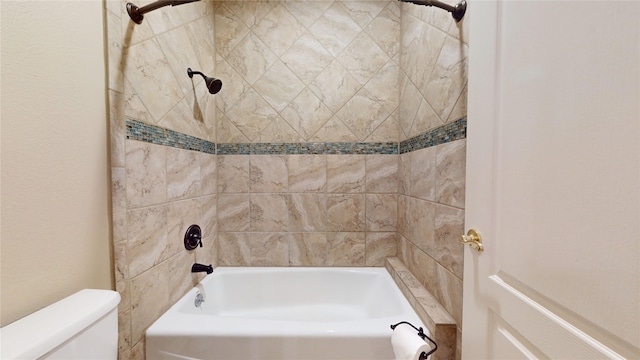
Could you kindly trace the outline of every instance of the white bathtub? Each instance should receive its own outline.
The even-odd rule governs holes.
[[[418,317],[384,268],[217,268],[149,327],[146,333],[146,359],[188,359],[243,360],[255,359],[294,360],[312,359],[333,360],[390,360],[394,358],[390,340],[392,332],[389,326],[404,320],[424,328]],[[200,293],[205,300],[200,307],[195,307],[195,299]]]

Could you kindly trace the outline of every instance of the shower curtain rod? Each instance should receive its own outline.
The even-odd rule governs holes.
[[[188,3],[200,0],[160,0],[141,7],[136,6],[132,3],[127,3],[126,6],[127,11],[132,21],[133,21],[137,24],[141,24],[144,18],[144,14],[165,6],[169,5],[174,6]]]
[[[434,6],[445,10],[451,13],[456,22],[458,22],[464,17],[466,10],[467,5],[465,0],[461,0],[459,3],[454,6],[441,2],[437,0],[399,0],[402,2],[406,2],[415,4],[419,5],[430,6]]]

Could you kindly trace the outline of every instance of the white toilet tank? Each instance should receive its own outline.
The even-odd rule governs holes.
[[[109,290],[84,289],[70,296],[10,324],[0,329],[0,359],[6,360],[13,359],[27,360],[42,359],[79,359],[117,359],[118,341],[118,314],[117,307],[120,301],[119,293]]]

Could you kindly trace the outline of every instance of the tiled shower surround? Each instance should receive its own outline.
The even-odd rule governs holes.
[[[464,230],[465,121],[455,122],[466,115],[466,41],[446,11],[389,1],[198,2],[160,9],[146,15],[142,25],[133,25],[124,11],[125,1],[106,0],[109,53],[109,93],[111,128],[112,215],[116,289],[120,292],[120,359],[144,359],[144,330],[201,278],[188,272],[193,261],[220,266],[383,266],[385,258],[397,256],[454,318],[460,334],[462,291],[462,247],[456,239]],[[182,244],[185,229],[194,222],[203,227],[204,247],[188,253]],[[209,96],[200,78],[187,78],[186,67],[223,79],[222,92]],[[126,122],[150,125],[165,142],[146,141],[127,134]]]

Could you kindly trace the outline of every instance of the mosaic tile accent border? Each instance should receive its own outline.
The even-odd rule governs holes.
[[[399,143],[392,142],[380,143],[360,143],[356,142],[338,143],[331,142],[323,143],[250,143],[228,144],[217,144],[188,135],[130,119],[126,119],[126,133],[127,139],[143,141],[155,144],[219,155],[273,155],[318,154],[402,154],[445,143],[466,138],[467,119],[463,118]]]
[[[255,155],[283,155],[306,154],[398,154],[398,143],[391,142],[387,143],[350,143],[263,143],[241,144],[218,144],[218,155],[244,155],[248,154]]]
[[[152,125],[147,124],[140,121],[130,119],[126,119],[126,135],[127,139],[143,141],[155,144],[167,146],[189,150],[193,150],[211,154],[215,154],[216,148],[216,144],[205,140],[171,130]]]
[[[410,139],[403,141],[399,144],[400,154],[402,154],[445,143],[466,138],[467,124],[467,118],[463,118],[416,136]]]

